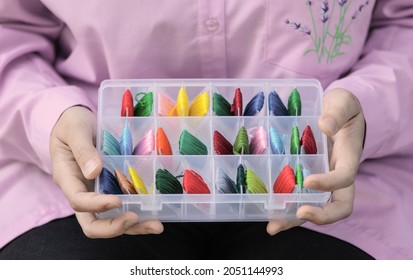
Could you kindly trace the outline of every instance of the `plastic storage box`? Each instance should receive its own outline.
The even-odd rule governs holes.
[[[115,168],[121,171],[128,177],[128,168],[132,167],[138,172],[146,187],[148,194],[121,194],[122,207],[98,214],[101,217],[112,217],[126,211],[136,212],[141,220],[158,219],[162,221],[254,221],[276,219],[296,219],[295,213],[300,206],[305,205],[321,206],[327,203],[331,194],[327,192],[296,191],[292,193],[274,193],[273,185],[284,166],[288,163],[293,169],[298,163],[303,167],[304,175],[328,172],[328,153],[326,137],[319,131],[317,123],[321,110],[323,92],[318,80],[281,80],[189,79],[187,80],[107,80],[102,83],[99,92],[97,146],[101,154],[105,168],[113,172]],[[262,154],[219,155],[214,151],[213,137],[214,131],[219,131],[229,142],[233,143],[241,126],[250,132],[259,127],[263,127],[269,138],[271,126],[280,136],[284,135],[285,154],[273,154],[269,145],[270,141]],[[103,150],[103,138],[104,131],[111,133],[115,138],[119,139],[125,126],[130,128],[134,146],[151,129],[155,134],[158,128],[162,127],[169,139],[174,155],[158,155],[156,146],[151,155],[104,155]],[[165,169],[175,176],[183,175],[184,170],[192,170],[201,176],[208,187],[210,194],[192,194],[184,192],[180,194],[161,194],[156,187],[156,172],[160,169]],[[175,102],[181,88],[185,88],[190,102],[201,92],[209,92],[209,105],[207,114],[201,117],[183,116],[160,116],[158,110],[161,106],[160,95],[166,95]],[[264,104],[259,114],[252,116],[217,116],[213,109],[213,94],[218,93],[231,102],[238,87],[241,91],[244,99],[243,106],[260,91],[264,93]],[[246,190],[236,193],[219,193],[217,172],[224,172],[235,182],[239,163],[253,171],[262,181],[268,193],[250,193]],[[121,117],[122,97],[126,89],[130,89],[133,95],[142,92],[153,92],[153,107],[149,116],[143,117]],[[275,91],[286,105],[294,88],[300,93],[302,107],[301,116],[273,116],[268,113],[268,93]],[[308,124],[312,129],[317,147],[317,154],[290,154],[291,132],[295,124],[301,133]],[[179,139],[183,130],[190,132],[207,146],[207,155],[182,155],[179,151]],[[101,179],[97,178],[95,188],[96,193],[103,193]]]

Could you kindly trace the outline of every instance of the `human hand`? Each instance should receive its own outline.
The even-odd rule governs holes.
[[[322,207],[305,205],[300,207],[297,211],[296,216],[299,220],[286,221],[278,220],[270,221],[267,226],[267,232],[272,235],[295,226],[300,225],[306,221],[321,225],[333,223],[347,217],[351,214],[353,207],[355,185],[354,183],[357,172],[362,151],[365,132],[365,122],[364,117],[360,103],[356,97],[350,92],[344,89],[335,89],[325,93],[323,104],[323,114],[320,116],[318,125],[321,131],[327,135],[329,144],[330,172],[326,174],[314,174],[307,177],[304,181],[304,187],[324,191],[332,191],[331,202]]]
[[[60,186],[75,212],[78,221],[85,235],[91,238],[106,238],[113,237],[124,234],[160,234],[163,230],[163,225],[158,221],[148,221],[140,223],[137,214],[130,212],[126,212],[112,219],[97,219],[95,213],[117,208],[121,206],[121,200],[114,195],[98,194],[93,191],[93,184],[94,180],[100,173],[102,169],[102,161],[94,145],[94,140],[96,136],[96,121],[92,112],[84,107],[78,106],[74,106],[64,111],[52,130],[50,142],[50,150],[53,168],[53,178],[56,184]]]

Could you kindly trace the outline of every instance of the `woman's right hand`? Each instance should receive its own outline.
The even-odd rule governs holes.
[[[56,184],[61,187],[70,204],[75,211],[76,217],[86,236],[93,238],[109,238],[124,234],[160,234],[163,230],[163,225],[158,221],[150,221],[140,222],[137,213],[126,212],[112,219],[97,219],[95,213],[117,208],[121,206],[121,200],[114,195],[98,194],[93,191],[94,180],[100,173],[102,169],[102,161],[94,145],[94,141],[96,137],[96,121],[95,117],[91,111],[84,107],[78,106],[73,106],[64,111],[55,125],[51,133],[50,146],[50,150],[53,166],[53,178]]]

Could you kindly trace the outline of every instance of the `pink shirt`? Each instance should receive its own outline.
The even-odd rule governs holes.
[[[226,1],[218,0],[200,1],[187,0],[177,1],[41,0],[0,1],[0,139],[0,248],[27,230],[73,213],[61,190],[52,182],[49,149],[50,131],[61,113],[70,106],[80,104],[96,109],[97,89],[103,79],[114,78],[318,78],[326,89],[345,88],[357,95],[363,106],[368,127],[363,160],[357,177],[355,205],[352,216],[335,224],[324,226],[304,225],[309,228],[332,235],[354,244],[379,259],[413,259],[413,131],[410,122],[413,118],[413,7],[410,0],[348,1],[344,0],[314,1]],[[331,37],[337,31],[339,36]]]

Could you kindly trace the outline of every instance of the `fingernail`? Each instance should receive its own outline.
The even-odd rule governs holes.
[[[88,161],[85,166],[85,174],[86,172],[85,176],[90,176],[98,166],[98,162],[94,159],[92,159]]]
[[[329,130],[333,133],[335,133],[337,129],[337,127],[334,121],[330,117],[326,117],[325,119],[324,117],[324,122],[328,130]]]

